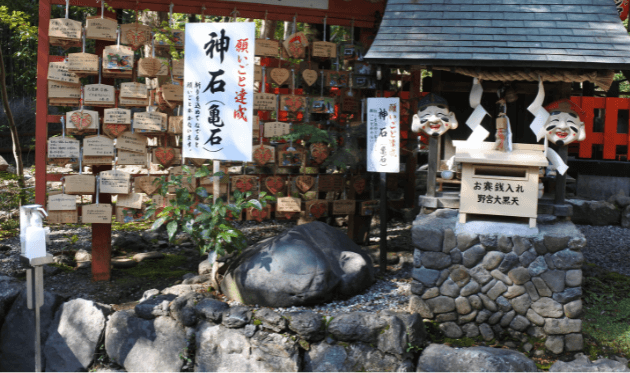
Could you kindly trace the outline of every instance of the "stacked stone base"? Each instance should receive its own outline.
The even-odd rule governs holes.
[[[411,289],[410,310],[417,312],[424,318],[435,320],[448,338],[481,337],[488,341],[508,335],[524,343],[531,337],[545,339],[546,347],[553,353],[583,350],[581,315],[582,308],[582,270],[583,256],[580,251],[587,243],[580,231],[569,221],[539,225],[539,233],[526,236],[510,236],[499,234],[470,233],[457,224],[457,211],[445,209],[426,215],[420,214],[414,222],[412,233],[413,244],[415,248],[413,277]]]

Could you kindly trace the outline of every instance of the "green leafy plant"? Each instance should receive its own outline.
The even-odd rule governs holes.
[[[199,186],[193,193],[181,185],[184,177],[192,184],[193,177],[202,178],[212,175],[206,166],[200,167],[194,174],[188,166],[181,167],[186,175],[177,175],[169,178],[163,177],[156,179],[155,182],[158,187],[157,193],[166,198],[169,188],[175,188],[175,198],[170,199],[170,205],[158,212],[159,207],[154,204],[150,204],[147,210],[146,217],[151,216],[157,212],[156,220],[152,227],[153,231],[165,224],[168,233],[169,241],[173,242],[177,234],[181,232],[189,234],[194,244],[199,248],[201,253],[213,251],[219,256],[234,253],[240,253],[247,245],[247,241],[243,233],[232,224],[231,217],[239,216],[243,210],[251,207],[261,210],[265,207],[267,202],[275,199],[264,192],[260,193],[259,199],[250,199],[252,192],[242,193],[238,190],[234,192],[234,201],[226,204],[220,197],[213,201],[213,196],[208,194],[205,188]],[[225,177],[224,172],[219,172],[211,176]]]

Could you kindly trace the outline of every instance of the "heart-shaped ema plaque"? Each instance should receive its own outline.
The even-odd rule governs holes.
[[[265,180],[265,185],[268,190],[273,194],[280,192],[284,189],[284,181],[281,177],[277,176],[270,176],[272,177],[267,177]]]
[[[312,145],[311,146],[311,155],[314,160],[318,165],[321,164],[328,158],[329,154],[329,150],[328,146],[322,143],[317,143]]]
[[[139,189],[148,195],[151,195],[155,193],[159,187],[155,181],[159,177],[144,176],[140,177],[135,177],[135,188]]]
[[[324,202],[316,202],[311,205],[309,209],[309,213],[316,218],[319,218],[325,215],[327,211],[327,204]]]
[[[353,187],[356,193],[360,195],[361,194],[363,194],[366,184],[366,180],[363,178],[359,177],[355,179],[353,183]]]
[[[301,175],[303,176],[298,176],[296,179],[296,186],[303,194],[312,188],[315,182],[315,178],[311,176]]]
[[[109,135],[113,137],[117,137],[124,132],[128,130],[130,126],[127,124],[117,124],[107,123],[109,124],[104,124],[103,130],[106,135]]]
[[[147,33],[145,29],[132,28],[127,31],[125,35],[129,46],[134,50],[136,50],[142,45],[148,41]]]
[[[269,213],[266,209],[259,210],[255,208],[251,208],[251,209],[250,213],[253,219],[259,222],[268,217]]]
[[[288,111],[292,112],[296,112],[298,111],[305,106],[305,98],[301,96],[289,95],[288,96],[284,96],[283,99],[282,106],[286,108]]]
[[[157,147],[154,152],[156,158],[158,162],[166,168],[172,165],[172,164],[175,159],[175,149],[171,147]]]
[[[138,63],[139,75],[143,76],[152,77],[156,77],[160,70],[162,65],[160,60],[156,58],[152,57],[147,57],[149,58],[144,58],[140,59]]]
[[[259,147],[254,151],[253,156],[255,163],[261,166],[266,164],[267,163],[272,159],[273,155],[271,149],[262,146],[260,147]]]
[[[80,112],[76,112],[72,114],[70,118],[70,122],[79,130],[84,130],[90,127],[92,123],[92,116],[88,113]]]
[[[290,74],[289,70],[282,68],[275,68],[270,70],[270,76],[271,78],[276,84],[281,85],[286,82],[290,75]]]
[[[198,167],[200,167],[207,161],[206,159],[196,158],[188,158],[189,161],[194,165]]]
[[[311,86],[317,81],[318,75],[317,71],[309,69],[307,69],[302,72],[302,76],[305,83],[309,86]]]
[[[236,180],[235,185],[236,189],[243,193],[250,191],[254,188],[254,181],[250,178],[240,178]]]

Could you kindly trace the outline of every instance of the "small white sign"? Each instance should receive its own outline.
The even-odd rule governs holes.
[[[400,160],[400,98],[368,98],[367,146],[368,172],[375,172],[398,173]]]

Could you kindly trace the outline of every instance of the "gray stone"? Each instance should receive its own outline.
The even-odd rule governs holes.
[[[406,360],[402,361],[393,355],[384,353],[377,349],[366,344],[360,343],[354,343],[346,347],[338,344],[334,345],[326,342],[322,342],[311,346],[309,350],[304,353],[304,370],[314,372],[339,371],[409,371],[409,365],[413,365],[410,361]]]
[[[435,321],[439,323],[450,321],[456,321],[458,318],[458,314],[455,312],[449,312],[447,313],[443,313],[439,314],[435,317]]]
[[[220,372],[247,371],[251,372],[258,371],[262,372],[277,371],[298,371],[300,363],[298,343],[287,336],[257,331],[252,338],[248,338],[237,330],[227,328],[222,325],[214,325],[204,322],[198,325],[196,332],[196,340],[195,371]]]
[[[469,270],[469,273],[473,279],[479,283],[481,285],[483,285],[490,281],[493,277],[489,274],[491,273],[481,266],[477,266]]]
[[[279,333],[283,332],[287,328],[288,324],[288,320],[270,309],[263,308],[256,311],[254,319],[262,322],[262,327],[273,331]]]
[[[586,246],[587,242],[584,236],[580,234],[580,236],[578,237],[572,237],[569,242],[568,244],[568,248],[574,250],[580,250],[584,248]]]
[[[580,269],[574,269],[572,270],[567,270],[565,278],[565,282],[568,287],[577,287],[582,285],[582,270]]]
[[[10,307],[3,324],[0,333],[0,371],[6,372],[13,371],[35,371],[34,359],[35,351],[34,334],[35,336],[35,313],[27,308],[27,298],[26,289],[22,288]],[[56,311],[63,301],[63,298],[53,293],[44,291],[44,303],[40,310],[40,320],[41,340],[44,344],[49,335],[49,329],[54,320]],[[42,369],[46,367],[45,355],[42,359]],[[6,280],[0,284],[7,284],[13,282]],[[0,292],[6,295],[4,288]],[[14,288],[8,290],[13,292]]]
[[[480,332],[478,327],[475,323],[471,322],[462,326],[462,330],[466,337],[469,338],[475,338],[479,336]]]
[[[483,304],[480,298],[476,295],[470,295],[468,298],[470,303],[473,308],[479,310],[483,308]]]
[[[424,292],[425,287],[424,286],[422,283],[416,280],[412,280],[410,286],[410,290],[412,294],[418,295],[422,295]]]
[[[508,299],[511,299],[521,295],[525,293],[526,291],[525,287],[520,285],[511,285],[513,286],[509,286],[507,292],[504,293],[503,296]]]
[[[516,314],[514,310],[513,310],[504,314],[500,321],[500,325],[503,327],[508,327],[514,318],[515,318]]]
[[[559,293],[554,293],[552,298],[558,302],[563,304],[582,298],[582,287],[575,287],[573,288],[568,288],[563,291]]]
[[[538,255],[543,255],[547,253],[548,251],[544,243],[544,239],[537,237],[533,239],[532,240],[533,248]]]
[[[422,299],[426,300],[429,299],[436,297],[439,295],[440,295],[439,288],[437,287],[433,287],[428,289],[427,289],[422,296]]]
[[[528,267],[529,272],[530,276],[534,277],[539,275],[547,271],[548,267],[545,261],[543,256],[538,256]]]
[[[462,288],[461,287],[460,294],[462,296],[467,296],[478,293],[480,289],[479,285],[476,281],[472,280]]]
[[[536,301],[541,298],[540,297],[533,282],[529,281],[524,284],[526,290],[532,301]]]
[[[481,310],[477,315],[475,322],[479,324],[485,323],[489,319],[492,314],[490,311],[486,310]]]
[[[490,325],[484,323],[479,326],[479,330],[482,337],[485,341],[490,341],[494,339],[494,334]]]
[[[452,263],[455,264],[461,264],[463,259],[461,251],[458,249],[455,249],[451,250],[449,255],[450,255]]]
[[[528,309],[527,312],[526,317],[534,324],[539,326],[543,326],[545,321],[544,318],[537,313],[532,309]]]
[[[563,309],[562,305],[551,298],[547,297],[542,297],[537,301],[533,303],[531,307],[535,312],[544,317],[550,317],[555,318],[563,316]]]
[[[468,268],[472,268],[473,267],[480,262],[485,255],[485,250],[483,246],[478,244],[466,250],[462,255],[463,259],[463,265]]]
[[[229,328],[240,328],[247,324],[251,321],[253,315],[251,311],[248,307],[242,306],[234,306],[236,307],[231,307],[223,313],[222,320],[223,325]]]
[[[86,371],[93,361],[100,337],[105,327],[106,317],[111,312],[110,308],[100,306],[92,301],[81,299],[73,299],[59,307],[55,318],[48,331],[48,337],[43,348],[46,364],[46,371]]]
[[[466,315],[472,311],[472,308],[467,298],[460,296],[455,299],[455,305],[458,313],[462,315]]]
[[[482,302],[485,308],[493,312],[497,311],[498,309],[496,303],[487,296],[488,295],[482,294],[478,294],[478,295]]]
[[[565,335],[564,341],[565,345],[565,350],[569,352],[574,351],[579,351],[583,350],[583,337],[581,333],[573,333]]]
[[[254,304],[271,307],[284,307],[321,302],[332,299],[335,293],[343,295],[356,295],[375,281],[374,270],[370,256],[342,232],[324,223],[315,221],[310,223],[297,226],[270,239],[262,241],[244,250],[242,254],[229,265],[221,285],[221,291],[230,298],[245,304]]]
[[[213,263],[212,263],[207,260],[204,260],[200,262],[198,266],[198,274],[201,275],[210,274],[212,271]]]
[[[573,212],[572,221],[577,224],[606,225],[617,224],[620,220],[621,211],[612,203],[605,201],[583,201],[568,199],[565,201],[573,206]]]
[[[492,251],[488,253],[487,253],[483,259],[482,263],[481,265],[486,269],[490,271],[494,269],[499,266],[503,260],[505,255],[504,253],[496,251]]]
[[[375,314],[366,312],[350,312],[352,313],[343,314],[336,317],[331,321],[328,327],[328,331],[335,339],[346,342],[351,342],[355,341],[369,343],[375,343],[381,331],[385,329],[387,325],[386,321]]]
[[[493,324],[492,329],[493,331],[498,338],[502,338],[502,336],[505,332],[505,330],[498,324],[494,325]]]
[[[525,317],[521,315],[518,315],[510,322],[509,327],[515,330],[520,331],[524,331],[529,327],[530,323],[530,321]]]
[[[482,293],[486,293],[495,286],[498,281],[499,280],[493,279],[482,287],[481,286],[481,291]]]
[[[519,263],[519,258],[515,253],[511,252],[506,255],[505,256],[503,260],[497,269],[502,272],[506,273],[513,268]]]
[[[490,299],[495,300],[502,294],[507,290],[507,287],[504,283],[499,281],[487,292],[487,295]]]
[[[199,301],[203,299],[203,294],[192,292],[176,298],[170,303],[170,316],[185,326],[193,326],[197,324],[198,318],[196,307]]]
[[[569,249],[565,249],[558,252],[553,255],[553,260],[556,268],[561,269],[580,269],[583,263],[584,259],[582,252],[574,251]]]
[[[154,251],[150,252],[134,254],[133,259],[138,262],[141,262],[145,260],[155,259],[159,259],[164,258],[164,254],[160,252]]]
[[[564,336],[562,335],[549,335],[546,340],[545,343],[545,347],[550,351],[555,354],[559,354],[563,352],[564,348]]]
[[[541,274],[540,276],[545,282],[551,291],[555,293],[563,291],[565,287],[565,272],[560,270],[551,270]]]
[[[379,313],[379,316],[386,321],[387,327],[379,333],[376,347],[383,352],[406,358],[413,358],[413,353],[407,349],[410,346],[421,346],[425,344],[426,338],[426,331],[421,317],[416,314],[412,315],[402,312],[384,311]]]
[[[134,316],[133,311],[120,311],[113,314],[107,324],[105,334],[105,349],[111,360],[124,367],[126,371],[142,371],[146,372],[167,371],[180,371],[183,365],[183,360],[178,356],[186,347],[186,335],[183,328],[173,318],[161,316],[151,320],[147,320]]]
[[[205,274],[203,275],[195,275],[188,278],[183,281],[182,280],[182,284],[202,284],[208,282],[210,282],[211,278],[211,274]]]
[[[518,285],[522,285],[529,281],[531,277],[528,270],[527,269],[522,267],[518,267],[513,269],[508,272],[508,276],[514,283]]]
[[[535,286],[537,290],[539,295],[542,297],[550,297],[552,296],[552,292],[547,285],[543,279],[539,277],[535,277],[531,279],[533,280],[532,281]]]
[[[518,340],[521,344],[527,342],[528,339],[525,333],[521,332],[511,328],[508,328],[508,334],[514,339]]]
[[[455,265],[450,268],[450,278],[460,287],[462,287],[467,284],[470,279],[470,275],[469,275],[467,270],[464,266],[460,265]]]
[[[130,268],[136,267],[138,263],[132,259],[124,258],[112,258],[111,260],[111,264],[113,268],[121,269]]]
[[[488,321],[489,324],[492,325],[498,324],[502,318],[504,314],[504,312],[500,311],[493,313],[490,317]]]
[[[517,313],[521,315],[525,315],[530,308],[532,303],[531,299],[528,294],[523,294],[511,300],[510,303],[511,303],[513,308]]]
[[[546,318],[544,328],[545,333],[550,334],[559,334],[580,333],[582,328],[582,320],[578,319],[572,319],[566,318],[558,319],[554,319]]]
[[[223,313],[230,309],[228,304],[215,299],[207,298],[203,298],[196,306],[197,314],[209,321],[216,323],[220,323],[222,321]]]
[[[12,277],[0,275],[0,329],[4,321],[5,317],[13,303],[20,293],[21,290],[24,289],[25,285],[23,281],[19,281]]]
[[[525,252],[519,257],[519,261],[522,267],[528,268],[527,267],[539,256],[533,248]]]
[[[446,296],[437,296],[439,297],[432,298],[426,301],[429,306],[434,313],[443,313],[450,312],[455,310],[455,302],[453,298]]]
[[[177,296],[170,294],[166,295],[156,294],[158,295],[151,296],[137,304],[134,309],[136,315],[144,319],[150,320],[156,317],[161,316],[169,316],[169,306],[170,302],[174,300]]]
[[[423,372],[483,372],[487,371],[494,372],[506,372],[521,371],[536,372],[537,368],[534,362],[521,353],[516,351],[488,347],[452,348],[445,345],[430,344],[422,353],[419,359],[416,371]]]
[[[550,253],[554,253],[561,250],[566,248],[568,244],[570,237],[568,236],[560,236],[544,235],[544,242],[545,246]]]
[[[415,247],[427,251],[431,251],[438,252],[443,250],[444,230],[455,225],[456,215],[456,210],[453,210],[455,215],[449,211],[443,212],[439,210],[427,215],[419,214],[414,222],[411,230],[412,236],[412,242]]]
[[[630,228],[630,207],[626,206],[623,210],[621,214],[621,218],[620,225],[624,228]]]
[[[451,279],[447,279],[440,287],[440,293],[443,295],[451,297],[457,297],[459,294],[460,290],[456,283],[452,280]]]
[[[499,296],[495,301],[500,311],[507,312],[511,310],[512,310],[512,306],[510,302],[504,297],[503,296]]]
[[[440,332],[441,331],[448,338],[460,338],[463,336],[463,332],[459,326],[456,323],[452,322],[445,322],[439,325]]]
[[[454,232],[451,228],[448,228],[444,230],[443,246],[442,251],[447,254],[449,254],[453,249],[457,247],[457,240],[456,236]]]
[[[415,268],[420,268],[422,265],[422,259],[423,253],[422,251],[418,249],[414,249],[413,260],[413,264]]]
[[[512,251],[513,245],[513,243],[509,236],[503,235],[499,235],[497,239],[497,243],[498,249],[504,253],[508,253]]]
[[[549,370],[551,372],[630,372],[627,363],[623,363],[615,360],[602,358],[591,362],[591,361],[588,357],[581,353],[575,356],[575,360],[568,362],[564,362],[559,360],[552,365]]]
[[[519,256],[520,256],[524,253],[532,247],[530,246],[532,246],[528,238],[517,236],[512,237],[512,239],[514,246],[514,253]]]
[[[418,296],[412,295],[410,299],[408,310],[411,313],[418,313],[422,317],[428,319],[433,319],[434,315],[429,306],[429,305]]]
[[[457,248],[462,252],[466,251],[466,250],[480,242],[478,235],[471,233],[467,232],[464,232],[457,234],[457,242],[458,246]]]
[[[435,286],[440,275],[440,271],[432,269],[428,269],[423,267],[419,268],[414,268],[412,271],[412,277],[416,280],[420,282],[427,287],[431,287]]]
[[[458,324],[462,325],[473,321],[476,319],[477,315],[477,310],[474,310],[468,314],[464,315],[460,315],[458,319]]]
[[[568,303],[563,306],[564,312],[567,317],[572,318],[578,318],[581,316],[582,310],[582,301],[583,300],[579,299]]]
[[[287,317],[289,320],[289,329],[298,334],[298,336],[308,341],[319,341],[325,338],[325,322],[320,314],[315,313],[311,311],[303,311],[301,312],[296,312],[290,313]]]
[[[440,270],[446,268],[451,265],[451,260],[450,255],[440,252],[424,252],[422,256],[422,263],[425,268],[436,269]]]
[[[552,254],[548,253],[544,255],[545,261],[547,264],[548,268],[552,270],[555,269],[555,265],[553,262]]]
[[[496,269],[492,271],[491,274],[494,278],[502,282],[507,285],[512,285],[513,283],[511,279],[504,273],[500,271],[497,269]]]
[[[188,293],[193,292],[200,290],[207,290],[207,285],[193,284],[184,285],[186,284],[179,284],[181,285],[176,285],[166,288],[161,291],[162,294],[170,294],[178,296],[184,295]]]
[[[495,235],[480,234],[479,236],[480,242],[484,247],[494,251],[498,247],[497,236]]]
[[[449,273],[450,273],[448,269],[445,269],[440,272],[440,276],[438,278],[436,282],[436,286],[440,287],[449,277]]]
[[[92,256],[89,252],[84,249],[79,249],[75,254],[74,258],[76,262],[81,262],[90,261],[92,260]]]
[[[245,336],[248,338],[252,338],[258,329],[258,325],[248,324],[246,325],[245,325],[243,329],[240,330],[243,334]]]
[[[530,326],[527,331],[527,335],[528,335],[534,338],[543,339],[541,338],[546,338],[546,333],[544,332],[544,328],[540,326]]]

